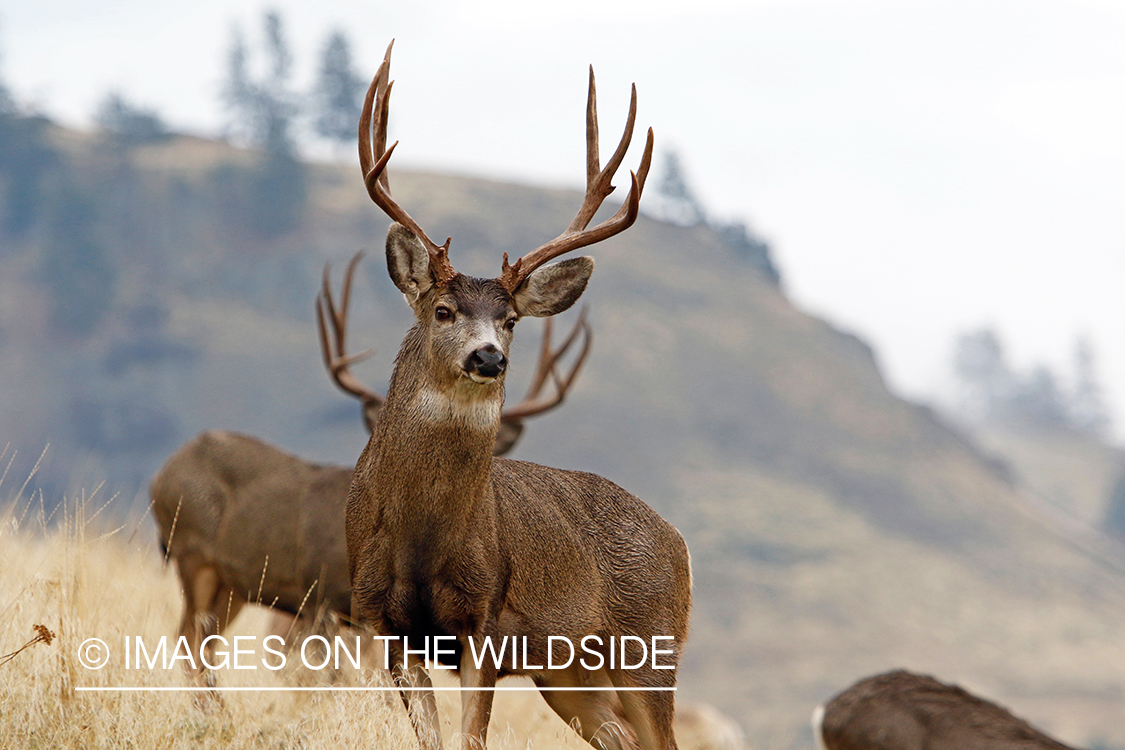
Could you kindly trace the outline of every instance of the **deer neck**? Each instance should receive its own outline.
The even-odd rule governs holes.
[[[488,494],[494,446],[503,404],[503,376],[488,385],[477,384],[466,377],[443,377],[430,360],[423,327],[415,326],[408,334],[399,353],[373,439],[376,454],[375,481],[389,490],[383,505],[405,502],[413,513],[431,510],[448,519],[475,512]]]

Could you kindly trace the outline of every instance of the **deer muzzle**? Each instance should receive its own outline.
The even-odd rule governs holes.
[[[507,361],[503,352],[493,344],[486,344],[471,353],[466,360],[463,369],[474,382],[483,383],[490,383],[506,370]]]

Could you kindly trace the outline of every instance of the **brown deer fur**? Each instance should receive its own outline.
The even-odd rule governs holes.
[[[385,635],[412,637],[415,649],[423,636],[448,635],[459,637],[461,686],[490,688],[511,670],[486,664],[478,671],[469,656],[466,638],[527,636],[531,664],[545,664],[547,636],[566,636],[576,643],[584,636],[673,636],[675,653],[664,661],[675,665],[686,637],[691,598],[688,551],[679,533],[644,503],[601,476],[492,457],[504,391],[504,375],[478,378],[465,370],[466,356],[481,344],[498,348],[506,358],[515,319],[523,315],[549,316],[568,308],[584,290],[594,262],[578,257],[538,269],[512,294],[495,279],[476,279],[459,274],[442,284],[430,274],[426,251],[408,230],[395,224],[387,237],[390,275],[413,307],[417,322],[403,341],[379,422],[358,463],[347,508],[347,542],[353,592],[353,616]],[[542,692],[549,705],[588,740],[615,747],[674,748],[672,692]],[[572,686],[672,687],[677,672],[649,668],[540,670],[527,672],[541,688]],[[493,693],[463,692],[462,729],[465,747],[483,747]],[[441,747],[432,693],[403,695],[423,748]],[[404,670],[401,642],[390,642],[396,681],[430,684],[415,655]]]
[[[149,491],[164,558],[174,562],[181,582],[184,604],[178,634],[186,636],[194,654],[206,636],[221,633],[248,601],[277,609],[270,632],[286,637],[293,624],[280,613],[311,615],[321,612],[346,616],[350,612],[351,598],[344,530],[344,512],[354,469],[310,463],[253,437],[214,429],[197,435],[175,452],[153,478]],[[519,439],[523,421],[502,424],[493,448],[497,456],[509,451]],[[365,416],[380,408],[366,403]],[[197,664],[196,677],[203,677],[202,667]]]
[[[303,617],[347,615],[350,608],[350,584],[346,563],[343,517],[353,469],[314,465],[251,437],[212,430],[195,437],[176,452],[154,478],[151,487],[152,505],[166,559],[175,560],[183,587],[185,605],[179,630],[195,647],[208,635],[220,633],[246,600],[276,608],[269,631],[286,639],[296,634],[290,613],[300,610]],[[552,347],[550,320],[544,327],[537,370],[525,399],[503,413],[492,452],[502,456],[516,445],[526,420],[560,406],[590,350],[591,335],[584,313],[559,347]],[[332,297],[326,268],[323,288],[317,302],[318,324],[325,366],[340,389],[360,400],[367,430],[373,429],[384,398],[364,385],[350,372],[350,365],[366,355],[349,355],[345,348],[348,307],[354,272],[362,254],[357,254],[347,266],[339,304]],[[559,361],[581,335],[583,345],[568,371],[559,373]],[[540,396],[548,380],[553,384],[553,395]],[[195,675],[203,676],[197,662]]]
[[[814,713],[814,731],[821,746],[829,750],[1071,750],[995,704],[978,697],[959,687],[943,683],[931,677],[897,670],[864,679],[839,694]]]
[[[187,637],[194,655],[203,639],[224,629],[248,600],[289,612],[312,611],[319,607],[346,613],[351,605],[342,519],[352,470],[309,463],[250,436],[215,430],[200,434],[179,449],[156,474],[150,486],[152,505],[166,559],[174,559],[183,589],[184,605],[179,634]]]

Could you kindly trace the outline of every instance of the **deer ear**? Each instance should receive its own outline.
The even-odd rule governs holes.
[[[406,297],[409,304],[413,307],[416,302],[434,283],[429,266],[429,257],[425,248],[413,233],[405,227],[397,223],[392,223],[387,235],[386,252],[388,271],[393,282]]]
[[[539,268],[532,273],[513,295],[515,309],[521,316],[548,317],[565,311],[579,298],[585,289],[594,267],[594,261],[592,257],[584,256],[566,260]]]

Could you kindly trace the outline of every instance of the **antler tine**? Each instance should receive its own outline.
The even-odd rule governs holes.
[[[532,380],[527,393],[521,403],[522,404],[536,399],[548,377],[552,372],[556,362],[569,345],[570,338],[565,342],[558,352],[551,352],[551,341],[553,330],[553,317],[547,317],[544,322],[540,345],[540,350],[536,372]]]
[[[441,247],[431,240],[413,218],[391,198],[389,182],[385,169],[397,142],[386,150],[387,128],[390,92],[394,82],[389,80],[390,61],[393,44],[392,40],[366,94],[359,124],[359,157],[365,184],[370,197],[392,220],[406,227],[422,242],[429,255],[431,269],[438,283],[447,283],[456,273],[447,259],[451,237]]]
[[[365,176],[372,172],[375,165],[375,154],[383,155],[386,150],[386,111],[389,104],[389,92],[390,86],[388,82],[390,59],[394,41],[392,40],[366,94],[359,124],[359,155],[362,172]],[[375,128],[375,138],[373,143],[371,122],[376,96],[381,91],[386,91],[385,95],[381,97],[381,106],[377,109],[382,125]],[[389,182],[385,174],[380,169],[380,181],[389,195]]]
[[[374,348],[354,355],[346,355],[346,326],[350,294],[354,272],[363,254],[361,250],[355,254],[349,263],[345,273],[339,307],[334,304],[329,281],[329,265],[325,266],[321,291],[316,300],[316,316],[323,360],[333,380],[341,390],[359,398],[366,404],[382,405],[384,399],[381,395],[363,385],[350,371],[350,365],[369,357],[374,353]],[[334,341],[329,337],[325,318],[331,322]]]
[[[555,351],[551,350],[550,342],[553,330],[553,318],[545,318],[544,327],[540,349],[540,355],[536,374],[524,399],[525,402],[535,399],[538,395],[549,376],[553,378],[556,384],[560,381],[554,367],[560,359],[565,356],[580,331],[584,329],[588,309],[584,307],[577,321],[561,345]],[[589,345],[588,340],[584,346],[584,351],[577,359],[582,360]]]
[[[544,344],[541,350],[541,358],[536,377],[523,401],[510,409],[504,410],[500,419],[505,422],[513,422],[548,411],[562,403],[569,389],[582,367],[590,351],[592,343],[592,331],[587,320],[587,310],[584,308],[567,338],[559,348],[553,352],[549,351],[550,317],[544,331]],[[582,349],[565,377],[560,378],[556,368],[558,361],[568,350],[576,339],[580,331],[583,335]],[[539,399],[538,394],[549,374],[555,385],[554,393],[549,398]]]
[[[631,89],[630,107],[624,132],[620,142],[604,168],[599,167],[600,156],[596,104],[596,95],[593,69],[591,65],[587,112],[587,192],[582,205],[571,224],[566,230],[567,234],[580,231],[586,228],[603,201],[615,188],[611,182],[624,157],[630,143],[635,123],[637,100],[635,83]]]
[[[597,119],[596,88],[592,63],[589,67],[589,81],[587,107],[587,189],[593,183],[600,171],[600,158],[599,131]],[[635,85],[633,91],[633,102],[635,105]]]
[[[626,215],[639,209],[639,201],[650,167],[654,141],[654,135],[651,127],[647,131],[646,143],[641,162],[636,173],[630,172],[634,183],[631,187],[630,194],[611,220],[607,220],[604,224],[614,220],[619,220]],[[635,221],[635,214],[627,225],[617,231],[622,231]]]
[[[578,320],[560,351],[560,355],[568,349],[580,330],[583,334],[583,342],[582,349],[579,354],[566,377],[561,380],[558,379],[557,374],[552,367],[552,374],[555,378],[556,388],[561,392],[559,398],[560,402],[581,369],[592,347],[592,329],[588,322],[588,308],[583,308]]]
[[[611,182],[625,155],[631,140],[636,117],[637,99],[635,83],[632,87],[629,113],[622,137],[613,155],[603,169],[599,165],[599,151],[595,79],[591,65],[587,106],[587,189],[582,205],[571,224],[560,236],[522,257],[512,264],[504,257],[500,282],[512,292],[537,268],[550,260],[573,250],[599,242],[625,230],[634,223],[639,212],[639,200],[649,169],[653,144],[653,130],[649,128],[645,149],[638,172],[633,176],[629,194],[622,206],[614,216],[591,229],[587,230],[588,225],[605,199],[615,189]]]

